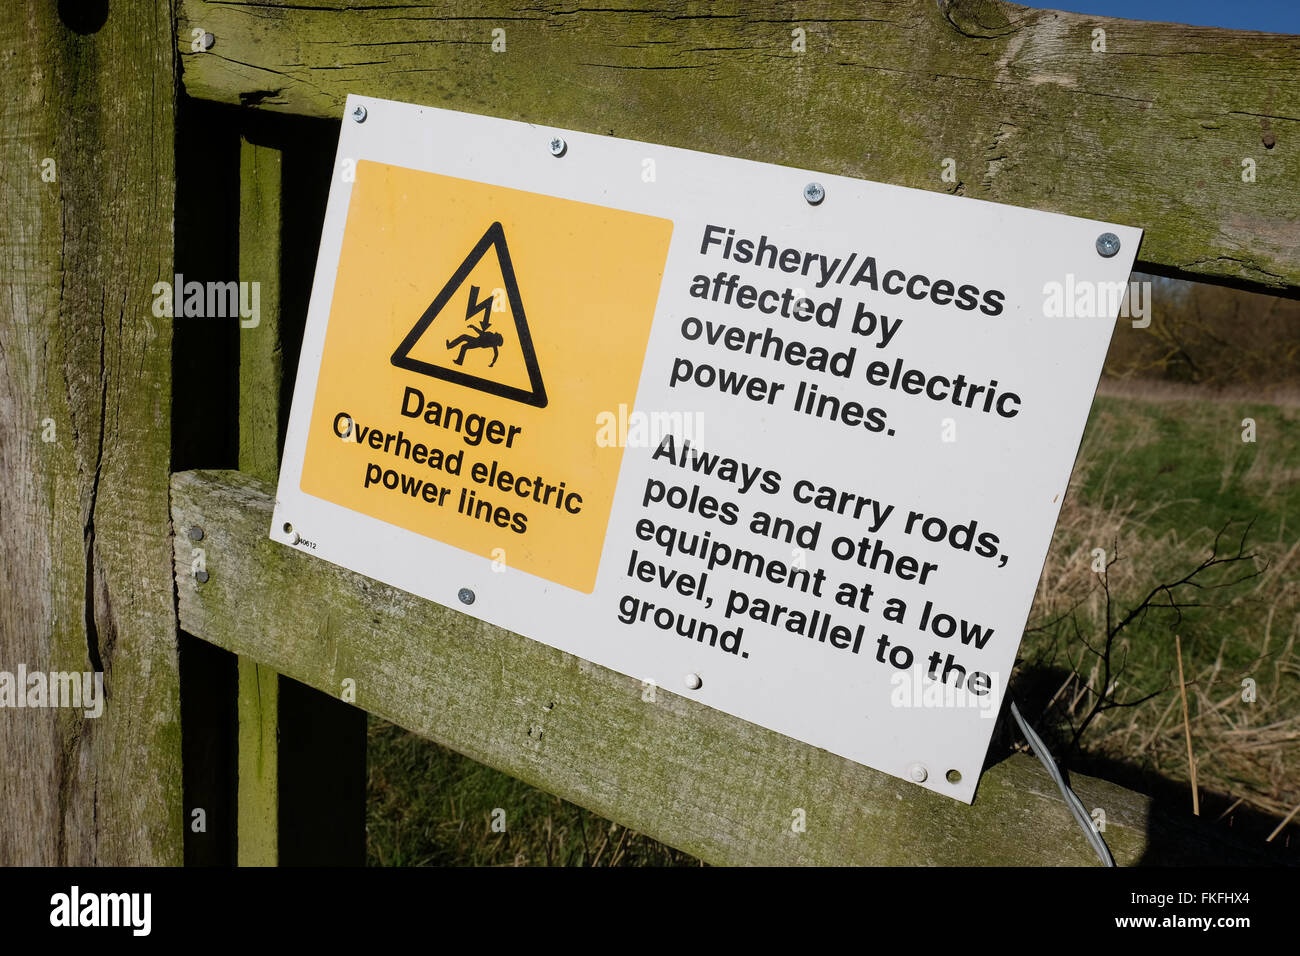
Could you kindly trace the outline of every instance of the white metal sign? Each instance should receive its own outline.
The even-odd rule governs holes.
[[[1132,228],[708,154],[380,100],[348,98],[299,368],[271,535],[274,539],[636,678],[643,686],[674,692],[966,802],[972,799],[1141,234]]]

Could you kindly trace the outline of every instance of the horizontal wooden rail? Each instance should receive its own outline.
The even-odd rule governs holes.
[[[1300,37],[1110,19],[1026,8],[993,0],[873,0],[792,4],[768,0],[700,5],[674,0],[645,0],[628,9],[588,9],[555,0],[412,4],[404,0],[267,0],[244,2],[181,0],[179,14],[184,87],[192,97],[336,119],[349,92],[492,115],[866,178],[1138,226],[1147,229],[1138,265],[1152,271],[1271,290],[1300,291],[1300,81]],[[214,35],[210,50],[194,52],[194,29]],[[954,163],[955,182],[940,178],[946,161]],[[1253,164],[1253,182],[1243,182],[1246,160]]]
[[[646,702],[640,682],[324,562],[269,540],[273,488],[240,472],[187,472],[173,475],[172,500],[181,627],[197,636],[330,694],[340,694],[346,680],[354,681],[358,707],[710,862],[729,864],[919,864],[1094,865],[1097,860],[1042,767],[1029,756],[1006,759],[985,772],[973,807],[964,805],[663,690]],[[1225,851],[1217,836],[1164,818],[1145,797],[1103,781],[1077,776],[1072,780],[1086,807],[1106,810],[1106,838],[1119,863],[1244,859],[1240,850]],[[200,584],[192,570],[192,548],[203,547],[208,579]],[[806,832],[792,829],[797,808],[806,814]],[[198,546],[185,532],[194,526],[204,531]]]

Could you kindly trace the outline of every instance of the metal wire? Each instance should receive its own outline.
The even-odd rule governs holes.
[[[1013,699],[1010,703],[1010,711],[1033,751],[1058,786],[1067,806],[1078,823],[1085,833],[1090,843],[1104,866],[1115,867],[1115,862],[1103,838],[1078,797],[1068,785],[1043,741],[1021,715]]]

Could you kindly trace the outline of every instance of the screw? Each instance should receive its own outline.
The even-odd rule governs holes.
[[[201,584],[206,583],[209,579],[209,575],[206,570],[203,570],[196,572],[195,577],[196,581]]]
[[[809,204],[814,206],[820,204],[825,197],[825,189],[820,183],[814,182],[810,182],[804,188],[803,193],[804,197]]]
[[[1096,247],[1097,251],[1102,257],[1109,258],[1115,256],[1118,252],[1120,248],[1120,239],[1113,233],[1108,232],[1100,235],[1096,241]]]
[[[201,541],[204,537],[204,532],[199,526],[193,526],[188,529],[188,536],[193,541]]]
[[[460,602],[466,605],[472,605],[476,598],[474,591],[468,588],[461,588],[458,592],[458,598]]]
[[[693,690],[699,689],[702,685],[702,680],[698,674],[691,673],[684,676],[684,682],[687,688]]]
[[[917,763],[913,763],[908,769],[909,776],[914,782],[921,783],[925,782],[928,777],[928,772],[924,765]]]
[[[201,45],[204,50],[209,50],[215,45],[215,39],[214,35],[208,32],[205,32],[202,37]]]
[[[362,105],[358,104],[353,110],[351,115],[355,122],[360,123],[364,123],[368,115],[367,109]]]
[[[556,136],[551,139],[549,143],[549,148],[552,155],[558,158],[564,155],[567,150],[567,143],[563,138]]]

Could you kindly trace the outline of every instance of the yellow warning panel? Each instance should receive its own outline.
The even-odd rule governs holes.
[[[672,231],[670,220],[362,160],[357,165],[330,312],[300,486],[312,495],[586,593],[593,589],[623,450],[597,445],[597,417],[633,406]]]

